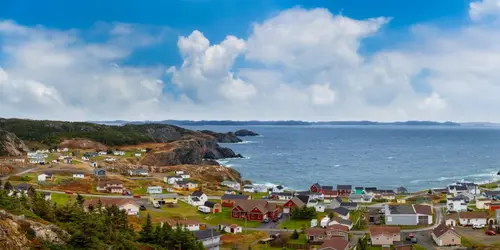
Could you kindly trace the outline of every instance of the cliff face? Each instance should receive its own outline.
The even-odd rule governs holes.
[[[204,130],[200,131],[200,132],[211,136],[215,138],[217,142],[222,143],[235,143],[242,142],[242,140],[235,135],[235,134],[231,132],[225,133],[219,133],[207,130]]]
[[[25,152],[29,151],[29,149],[22,140],[21,140],[14,134],[4,130],[0,129],[0,156],[19,156],[24,155]]]
[[[16,216],[6,212],[4,210],[0,210],[0,249],[11,250],[26,249],[30,249],[29,244],[30,243],[27,237],[27,232],[29,231],[37,238],[55,244],[64,244],[65,240],[69,238],[69,234],[66,232],[53,225],[47,225],[29,220],[24,218],[24,216]]]

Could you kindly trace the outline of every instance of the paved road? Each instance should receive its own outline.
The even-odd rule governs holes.
[[[30,168],[32,169],[28,169],[18,173],[14,174],[16,176],[20,176],[30,172],[38,168]],[[1,177],[0,180],[7,180],[9,177],[9,175],[3,177]]]

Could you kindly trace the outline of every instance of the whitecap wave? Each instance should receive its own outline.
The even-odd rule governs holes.
[[[338,167],[342,165],[339,164],[335,164],[334,167]]]
[[[245,140],[241,142],[236,143],[239,144],[248,144],[259,143],[256,141],[249,141]]]

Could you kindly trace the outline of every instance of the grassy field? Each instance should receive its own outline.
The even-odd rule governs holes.
[[[286,243],[295,244],[306,244],[307,242],[307,236],[304,234],[299,234],[299,238],[297,239],[291,239]]]
[[[60,206],[66,205],[68,201],[73,201],[75,198],[75,196],[71,195],[71,196],[66,194],[52,193],[51,198],[51,200]]]
[[[198,213],[199,219],[204,222],[208,224],[214,225],[225,224],[236,224],[245,227],[255,227],[259,226],[262,222],[252,221],[246,221],[242,219],[233,219],[231,216],[231,210],[223,207],[221,213],[213,214],[208,214]]]
[[[301,230],[303,227],[307,229],[307,228],[311,228],[310,227],[311,220],[295,220],[291,219],[289,220],[281,221],[278,227],[281,228],[294,229]]]
[[[426,248],[420,245],[416,244],[414,245],[413,246],[414,250],[426,250]]]
[[[265,196],[269,196],[269,194],[268,193],[246,193],[244,194],[251,195],[252,197],[252,199],[263,199],[261,198]]]

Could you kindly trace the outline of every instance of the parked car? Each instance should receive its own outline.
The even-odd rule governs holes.
[[[268,223],[270,221],[269,218],[266,217],[263,221],[263,223]]]
[[[474,210],[472,208],[468,207],[467,206],[467,211],[472,212]]]
[[[485,234],[493,236],[496,235],[496,232],[492,230],[487,230],[485,233]]]
[[[139,195],[135,195],[132,197],[137,198],[141,198],[141,196]]]
[[[156,203],[154,205],[155,208],[161,208],[160,204]]]
[[[414,243],[414,244],[418,242],[417,238],[416,237],[412,237],[410,241],[412,242],[410,243]]]
[[[474,229],[482,229],[486,226],[483,224],[473,224],[472,227]]]
[[[146,209],[145,205],[140,205],[140,210],[146,210]]]

